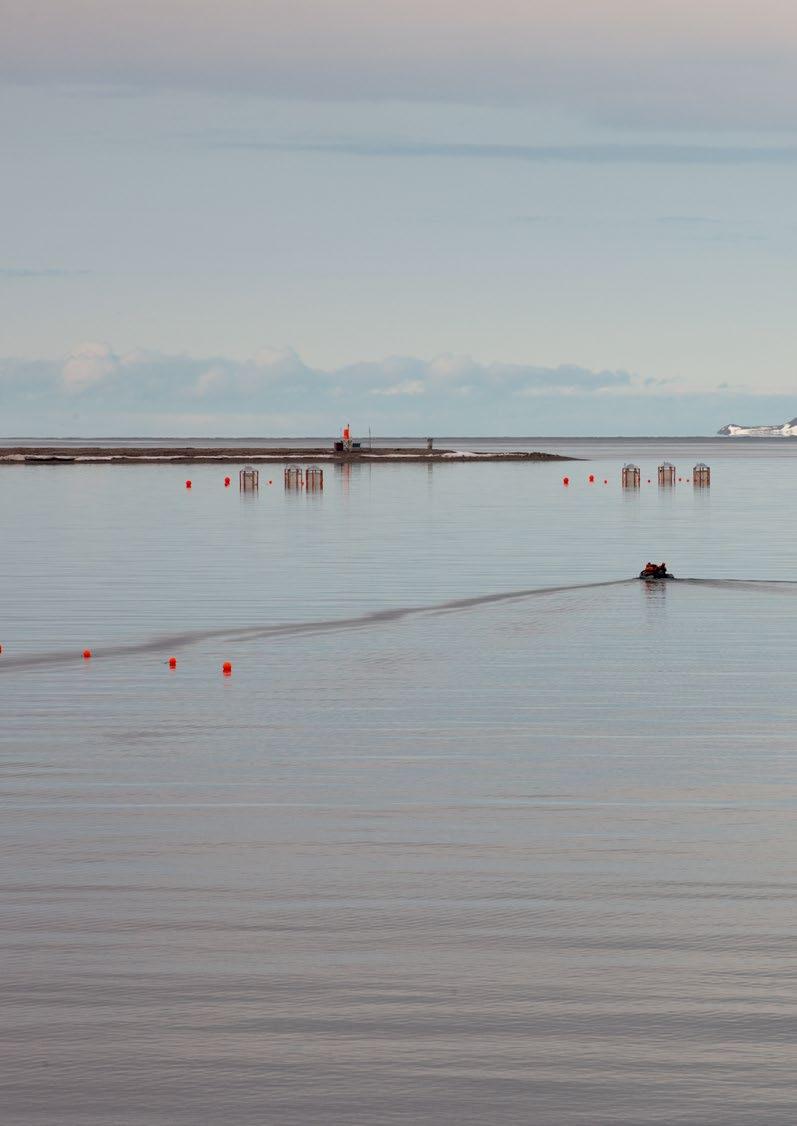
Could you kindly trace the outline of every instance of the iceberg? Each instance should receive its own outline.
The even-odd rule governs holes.
[[[717,432],[719,436],[740,437],[760,437],[764,438],[775,437],[797,437],[797,417],[779,426],[742,426],[731,423],[723,427]]]

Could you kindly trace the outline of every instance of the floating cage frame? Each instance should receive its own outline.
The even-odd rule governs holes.
[[[239,471],[239,489],[242,491],[253,491],[259,489],[259,470],[249,464]]]
[[[641,472],[639,467],[632,463],[628,463],[622,466],[621,477],[622,488],[639,488],[641,481]]]
[[[672,463],[664,462],[658,468],[658,484],[661,486],[671,486],[675,484],[676,476],[676,468]]]
[[[711,483],[711,469],[707,464],[700,462],[693,467],[693,483],[695,487],[709,487]]]

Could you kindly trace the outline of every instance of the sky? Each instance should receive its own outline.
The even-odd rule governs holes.
[[[377,434],[703,434],[729,423],[780,423],[797,414],[794,359],[797,229],[797,6],[782,1],[564,0],[557,5],[519,0],[358,0],[0,0],[0,137],[0,435],[330,435],[346,422]]]

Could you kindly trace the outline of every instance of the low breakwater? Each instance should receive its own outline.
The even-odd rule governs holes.
[[[186,464],[228,462],[268,463],[289,461],[353,463],[445,462],[502,461],[568,461],[574,459],[561,455],[541,452],[513,451],[477,453],[463,450],[379,447],[346,451],[337,451],[328,447],[310,448],[288,447],[187,447],[181,448],[157,446],[147,447],[60,446],[50,445],[38,447],[0,447],[0,464],[8,465],[96,463],[119,464]]]

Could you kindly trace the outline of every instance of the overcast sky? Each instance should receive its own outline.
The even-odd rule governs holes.
[[[797,5],[780,1],[566,0],[556,5],[517,0],[359,0],[0,0],[0,121],[3,161],[0,183],[0,432],[5,433],[331,434],[344,421],[382,433],[706,433],[729,421],[778,422],[797,414],[794,356],[797,227]]]

